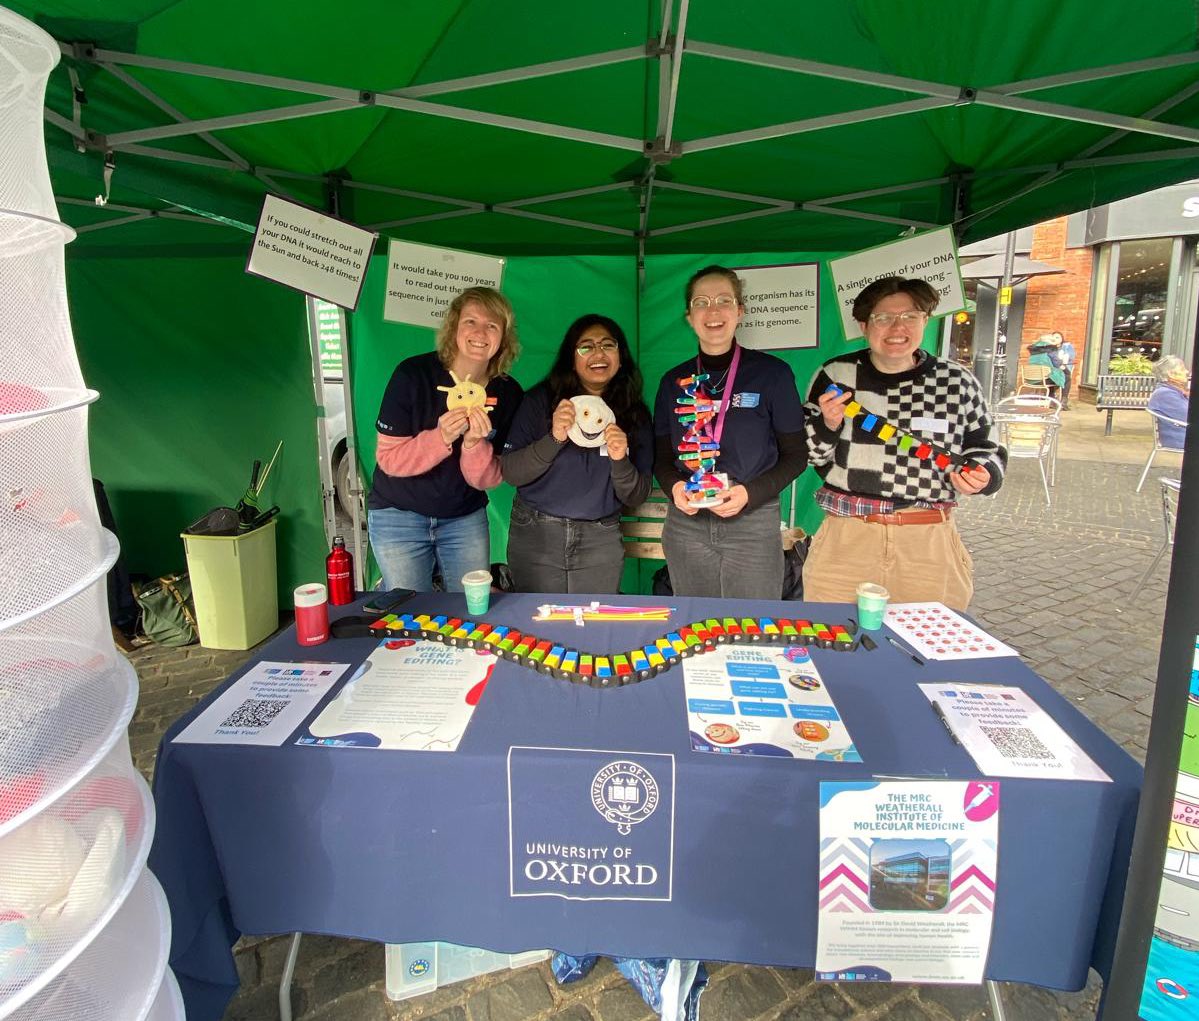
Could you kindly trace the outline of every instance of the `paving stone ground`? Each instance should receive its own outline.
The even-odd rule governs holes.
[[[1134,756],[1143,762],[1151,714],[1169,561],[1167,556],[1143,585],[1137,582],[1163,540],[1158,478],[1177,468],[1154,468],[1140,495],[1133,492],[1141,469],[1134,434],[1126,457],[1060,460],[1052,506],[1046,506],[1035,462],[1015,462],[998,497],[970,500],[958,518],[963,536],[976,561],[976,594],[971,610],[990,631],[1018,649],[1030,665]],[[303,941],[292,994],[296,1021],[649,1021],[654,1015],[609,963],[602,962],[588,978],[566,987],[556,985],[546,963],[483,976],[396,1004],[383,994],[383,947],[360,941],[308,935]],[[810,971],[713,964],[711,982],[700,1003],[704,1021],[982,1021],[992,1016],[983,991],[972,987],[817,984]],[[180,650],[141,648],[130,655],[141,679],[141,697],[129,734],[136,765],[148,776],[152,773],[156,746],[166,727],[252,654],[209,651],[195,646]],[[236,952],[243,986],[226,1011],[225,1021],[267,1021],[278,1017],[277,986],[287,949],[287,938],[243,939]],[[1006,983],[1001,990],[1008,1021],[1093,1021],[1101,985],[1093,972],[1085,990],[1063,993]],[[1103,450],[1086,411],[1066,418],[1090,430],[1070,450]]]

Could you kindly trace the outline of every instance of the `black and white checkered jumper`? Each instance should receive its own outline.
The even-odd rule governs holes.
[[[958,495],[943,472],[929,459],[918,459],[913,449],[899,451],[897,434],[885,442],[877,437],[878,427],[868,433],[860,427],[867,412],[907,433],[985,466],[992,478],[984,492],[993,492],[1001,486],[1007,453],[999,444],[998,428],[985,403],[976,378],[962,366],[922,353],[919,365],[903,373],[883,375],[874,368],[867,349],[833,359],[815,374],[805,406],[809,460],[826,484],[844,492],[891,500],[900,506],[921,503],[954,503]],[[850,391],[866,411],[851,421],[848,416],[835,434],[826,427],[816,401],[832,382]],[[946,424],[943,433],[921,426],[920,418]]]

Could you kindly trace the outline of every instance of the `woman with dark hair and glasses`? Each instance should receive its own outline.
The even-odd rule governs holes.
[[[835,357],[816,373],[809,393],[807,425],[810,462],[824,481],[815,498],[826,515],[811,544],[803,569],[804,598],[816,602],[854,602],[859,582],[882,584],[894,602],[941,602],[959,611],[967,608],[973,592],[972,563],[951,514],[961,496],[995,492],[1002,484],[1007,455],[977,379],[957,362],[943,361],[921,349],[925,328],[940,299],[937,290],[925,280],[884,277],[868,285],[854,300],[852,313],[867,343],[866,349]]]
[[[771,354],[739,346],[734,334],[744,315],[742,283],[736,273],[722,266],[708,266],[691,276],[685,288],[685,316],[699,343],[697,352],[662,377],[655,404],[655,474],[670,500],[662,539],[675,595],[778,599],[782,596],[784,559],[780,531],[779,494],[807,465],[803,409],[790,365]],[[689,413],[698,406],[703,409],[699,415]]]
[[[618,593],[623,565],[621,509],[643,503],[651,487],[652,439],[649,413],[641,397],[642,380],[622,328],[608,317],[590,313],[576,320],[567,330],[548,377],[528,391],[516,415],[501,462],[503,479],[518,488],[511,515],[508,561],[518,592]]]

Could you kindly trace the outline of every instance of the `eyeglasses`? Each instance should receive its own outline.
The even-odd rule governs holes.
[[[616,353],[619,349],[618,343],[612,340],[605,340],[597,343],[593,342],[585,342],[576,346],[576,350],[577,354],[583,357],[587,357],[596,351],[606,355]]]
[[[912,325],[921,324],[928,319],[928,313],[921,311],[907,311],[900,313],[873,313],[869,315],[868,319],[871,324],[879,326],[886,327],[898,322],[904,325]]]
[[[697,295],[689,300],[689,308],[693,310],[704,309],[714,306],[720,309],[725,309],[738,305],[737,299],[734,295],[722,294],[714,298],[704,295]]]

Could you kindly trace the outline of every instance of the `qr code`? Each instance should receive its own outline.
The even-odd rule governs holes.
[[[1021,727],[1005,727],[981,726],[982,730],[999,752],[1006,758],[1043,759],[1054,759],[1054,755],[1031,730]]]
[[[221,723],[221,727],[261,728],[270,724],[282,710],[290,704],[289,700],[247,699],[240,705]]]

